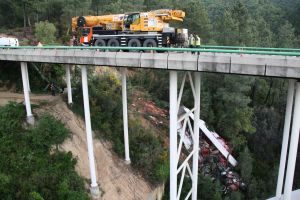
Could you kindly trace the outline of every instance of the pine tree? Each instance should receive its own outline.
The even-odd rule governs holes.
[[[179,8],[184,10],[186,14],[184,21],[180,26],[184,27],[189,29],[189,32],[194,34],[198,34],[204,43],[209,41],[211,39],[210,37],[210,33],[212,28],[208,15],[201,2],[194,0],[190,0],[192,1],[182,2],[177,6],[178,10]]]
[[[285,24],[284,24],[279,28],[278,33],[278,40],[277,47],[281,47],[292,48],[295,46],[296,46],[296,41],[295,30],[291,24],[287,21],[286,20]]]
[[[239,43],[237,39],[238,37],[238,27],[231,15],[229,11],[226,10],[223,14],[223,16],[221,16],[217,19],[216,26],[216,33],[215,37],[217,42],[219,45],[232,46],[238,45]]]
[[[245,150],[240,154],[238,161],[239,159],[239,167],[241,171],[241,176],[243,180],[244,181],[249,184],[251,179],[253,167],[253,159],[249,150],[247,146],[243,149]]]

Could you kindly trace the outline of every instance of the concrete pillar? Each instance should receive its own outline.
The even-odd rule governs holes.
[[[289,152],[287,168],[286,173],[285,185],[284,190],[284,200],[291,200],[292,189],[293,185],[295,168],[297,155],[299,137],[300,127],[300,82],[297,82],[296,87],[294,110],[293,115],[292,126],[292,130],[291,135]]]
[[[194,137],[193,148],[195,152],[194,151],[193,160],[193,166],[192,170],[193,175],[192,180],[192,200],[197,200],[197,196],[198,176],[198,172],[199,152],[199,136],[200,116],[200,102],[201,82],[201,75],[199,72],[195,72],[195,102],[194,125]]]
[[[177,72],[175,71],[170,71],[170,123],[170,131],[169,135],[170,139],[170,200],[176,200],[177,196]]]
[[[31,92],[30,86],[29,79],[28,66],[26,62],[26,67],[25,68],[26,72],[27,86],[28,84],[27,88],[28,86],[28,91]]]
[[[34,123],[34,118],[32,114],[30,102],[29,91],[28,85],[29,85],[28,77],[26,72],[27,64],[26,62],[21,62],[21,67],[22,79],[24,95],[26,111],[27,115],[27,121],[28,123],[33,125]]]
[[[287,99],[286,107],[285,120],[283,133],[283,137],[281,153],[280,163],[278,176],[276,193],[276,197],[279,198],[282,196],[282,190],[284,178],[285,171],[286,165],[287,154],[289,138],[290,132],[291,120],[293,104],[295,87],[295,83],[296,81],[291,79],[289,82],[288,88]]]
[[[65,70],[66,68],[66,80],[67,86],[68,100],[68,104],[71,105],[73,104],[72,97],[71,81],[70,66],[71,65],[66,65]]]
[[[90,171],[91,181],[91,189],[90,187],[91,194],[93,198],[98,198],[100,195],[99,187],[98,186],[96,176],[95,162],[94,158],[93,141],[91,123],[90,115],[89,98],[88,89],[87,72],[87,68],[86,66],[82,66],[81,70],[82,74],[82,82],[83,98],[84,106],[85,122],[87,137],[88,154],[89,160]]]
[[[126,68],[121,68],[122,84],[122,95],[123,113],[123,119],[124,137],[125,155],[125,160],[127,164],[130,164],[130,159],[129,146],[128,129],[128,121],[127,98],[126,75]]]

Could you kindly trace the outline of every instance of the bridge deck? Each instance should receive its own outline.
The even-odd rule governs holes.
[[[41,48],[36,47],[8,48],[4,48],[0,47],[0,60],[52,63],[105,66],[124,67],[145,68],[193,71],[210,72],[234,74],[239,74],[293,78],[300,78],[300,52],[297,50],[291,52],[283,51],[252,51],[220,49],[172,49],[162,53],[139,52],[137,51],[145,48],[138,48],[133,52],[120,52],[104,51],[94,48],[77,48],[63,47]],[[106,47],[105,49],[115,49]],[[190,51],[197,51],[192,53]]]

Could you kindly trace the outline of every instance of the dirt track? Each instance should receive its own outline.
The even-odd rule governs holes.
[[[162,187],[153,188],[140,176],[135,173],[133,169],[122,160],[112,153],[110,144],[94,138],[94,151],[96,163],[98,182],[102,191],[102,196],[101,200],[151,200],[160,199],[162,191]],[[48,112],[63,122],[72,133],[72,137],[68,139],[61,145],[61,149],[67,151],[71,151],[78,161],[76,169],[80,175],[88,179],[90,179],[88,160],[88,155],[86,143],[86,136],[84,122],[81,118],[75,115],[67,106],[60,96],[53,97],[49,95],[34,95],[30,94],[31,103],[35,104],[42,103],[40,107],[33,110],[34,114],[40,115],[45,112]],[[23,94],[12,93],[8,92],[0,92],[0,105],[4,105],[9,101],[23,102]]]

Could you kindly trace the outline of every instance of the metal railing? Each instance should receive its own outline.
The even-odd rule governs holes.
[[[135,52],[138,51],[144,51],[149,52],[153,51],[160,52],[192,52],[199,53],[203,52],[214,53],[222,53],[243,54],[266,55],[291,56],[295,56],[300,57],[300,49],[278,48],[272,48],[250,47],[226,46],[201,46],[198,48],[174,48],[152,47],[115,47],[101,46],[103,47],[95,46],[44,46],[40,47],[36,46],[22,46],[16,47],[0,46],[0,49],[55,49],[66,50],[73,49],[88,50],[111,51],[131,51]]]

